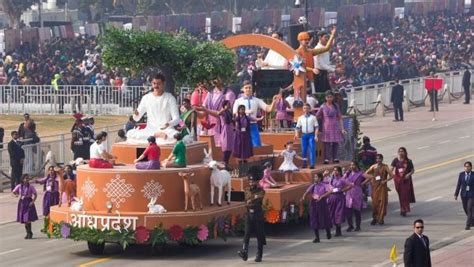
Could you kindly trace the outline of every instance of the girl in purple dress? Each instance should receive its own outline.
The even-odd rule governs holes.
[[[291,125],[292,119],[289,115],[287,111],[287,109],[291,107],[290,106],[288,102],[283,97],[283,93],[281,90],[278,99],[279,99],[276,105],[276,118],[275,118],[278,123],[280,128],[291,128]],[[285,122],[287,123],[286,127],[284,126]]]
[[[367,179],[371,179],[372,177],[360,170],[359,164],[355,161],[351,161],[350,170],[345,173],[344,178],[351,187],[346,194],[346,216],[349,226],[346,232],[356,231],[360,231],[361,219],[361,212],[362,208],[366,207],[366,203],[364,203],[364,196],[361,184]],[[354,231],[353,219],[353,215],[355,215],[356,227]]]
[[[231,102],[225,99],[222,104],[222,108],[218,112],[203,108],[209,114],[220,119],[221,128],[220,137],[220,146],[223,153],[223,160],[225,163],[227,168],[229,168],[229,162],[232,152],[232,144],[234,140],[234,128],[232,115],[231,108]]]
[[[42,184],[46,187],[45,193],[43,199],[43,216],[48,217],[50,212],[50,206],[54,206],[59,204],[59,196],[60,198],[59,189],[59,184],[56,171],[54,170],[54,166],[50,166],[48,169],[49,174],[45,177],[40,179],[36,179],[36,183]]]
[[[37,193],[35,188],[29,183],[29,178],[28,174],[24,174],[21,180],[21,184],[17,185],[12,192],[13,196],[20,197],[18,204],[17,213],[17,221],[25,225],[26,234],[25,239],[32,239],[33,235],[32,231],[31,222],[38,220],[36,209],[34,203],[37,197]]]
[[[334,95],[329,89],[326,93],[326,102],[321,106],[316,115],[318,119],[321,119],[323,123],[322,139],[321,139],[324,144],[324,164],[329,164],[329,160],[332,159],[334,163],[339,163],[337,156],[339,145],[343,140],[343,137],[346,133],[343,127],[342,116],[339,107],[334,102]]]
[[[331,239],[331,231],[332,225],[331,221],[327,202],[325,198],[331,194],[331,192],[329,189],[329,185],[323,182],[323,173],[317,173],[314,177],[314,182],[306,191],[303,195],[300,201],[304,201],[306,196],[311,193],[310,212],[310,227],[314,230],[315,238],[312,243],[320,243],[319,232],[320,228],[326,230],[327,239]]]
[[[250,132],[250,122],[256,120],[249,116],[245,114],[245,105],[239,105],[237,114],[235,118],[235,140],[233,148],[233,156],[240,159],[243,162],[247,162],[245,161],[253,155],[253,149]]]
[[[344,192],[350,189],[350,185],[348,185],[346,181],[342,178],[342,168],[338,166],[334,167],[332,176],[329,184],[332,194],[328,197],[329,212],[332,224],[336,225],[336,232],[335,237],[342,236],[341,225],[345,219],[344,213],[346,204]]]

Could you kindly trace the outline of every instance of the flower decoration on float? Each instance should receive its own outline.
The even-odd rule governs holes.
[[[271,209],[267,211],[266,216],[266,221],[272,224],[278,223],[280,220],[280,212],[276,210],[272,209]]]
[[[290,70],[291,72],[292,70],[297,77],[300,73],[301,72],[306,72],[306,70],[303,66],[303,60],[297,55],[295,55],[293,59],[290,62]]]
[[[209,230],[207,226],[203,224],[202,223],[199,227],[199,229],[197,235],[197,239],[202,242],[203,241],[204,241],[208,238],[209,234]]]
[[[182,227],[178,225],[174,225],[169,228],[169,232],[170,240],[175,241],[180,241],[184,234],[184,231]]]
[[[150,236],[150,230],[146,229],[144,226],[140,226],[136,228],[135,233],[135,239],[137,244],[143,244],[147,242],[149,240]]]
[[[69,237],[71,233],[71,229],[69,225],[65,223],[64,222],[61,226],[61,234],[62,238],[67,238]]]

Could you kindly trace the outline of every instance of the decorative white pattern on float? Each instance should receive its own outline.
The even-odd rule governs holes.
[[[159,198],[165,191],[163,188],[162,184],[153,180],[150,180],[152,181],[146,183],[141,191],[143,194],[144,198],[149,199],[149,200],[153,198]]]
[[[116,216],[100,216],[83,214],[79,214],[71,213],[69,223],[74,227],[84,228],[87,227],[91,229],[111,230],[115,230],[119,231],[122,229],[135,230],[138,219],[138,217]]]
[[[135,192],[135,190],[132,185],[133,184],[127,184],[124,179],[121,178],[119,174],[117,174],[115,178],[113,178],[108,182],[103,190],[106,194],[106,197],[109,198],[112,203],[114,203],[116,208],[120,208],[120,204],[125,202],[127,198],[131,197],[131,193]]]
[[[97,189],[93,181],[92,181],[89,176],[86,181],[83,184],[81,188],[82,193],[84,197],[85,198],[89,201],[94,196],[97,191]]]

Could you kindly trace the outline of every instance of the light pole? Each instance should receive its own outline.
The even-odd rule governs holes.
[[[38,0],[38,14],[39,24],[40,28],[43,28],[44,24],[43,26],[42,11],[42,0]]]
[[[305,9],[304,12],[305,21],[304,26],[305,30],[308,30],[308,19],[309,13],[308,0],[303,0],[304,2],[305,7],[303,8]],[[299,8],[301,5],[301,0],[295,0],[294,6]]]

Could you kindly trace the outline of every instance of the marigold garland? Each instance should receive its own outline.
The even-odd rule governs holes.
[[[184,231],[182,227],[178,225],[174,225],[169,228],[169,235],[171,240],[174,241],[180,241],[184,234]]]
[[[273,209],[269,210],[268,210],[266,214],[266,221],[272,224],[278,223],[280,220],[280,212]]]
[[[53,223],[51,222],[49,222],[48,227],[48,232],[51,236],[53,233]]]

